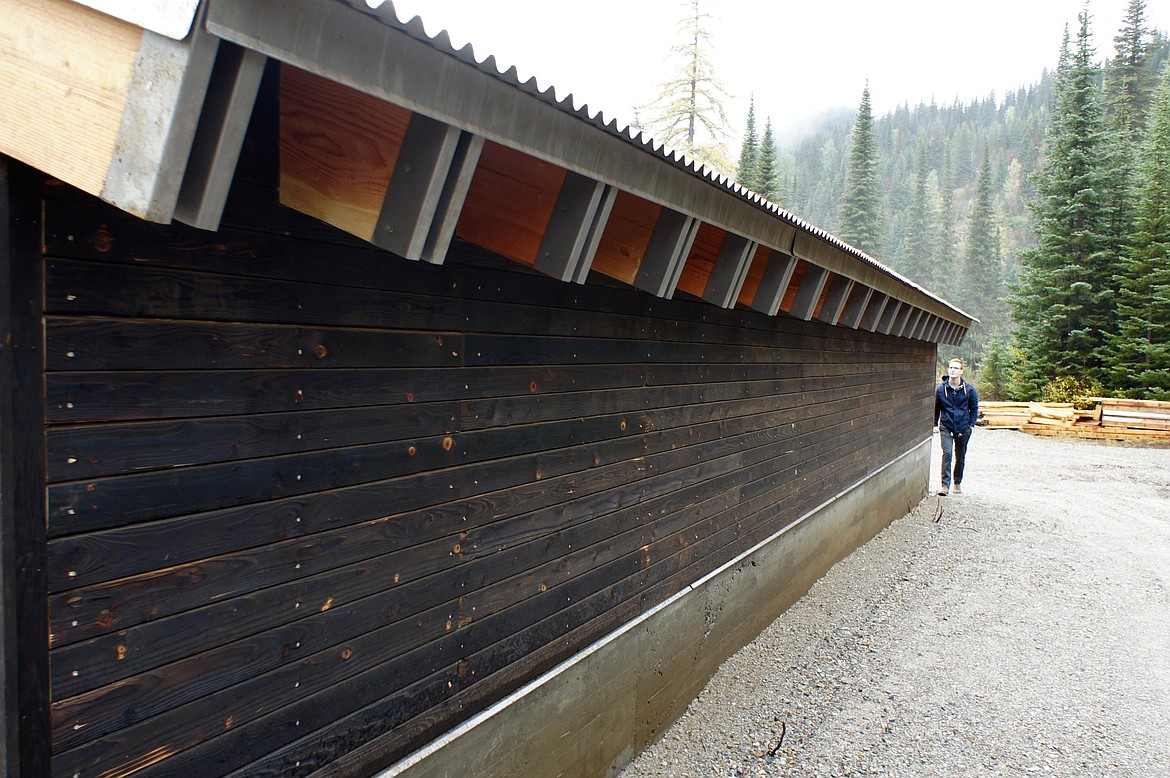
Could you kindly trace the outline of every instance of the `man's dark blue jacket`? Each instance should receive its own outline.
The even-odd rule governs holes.
[[[978,416],[978,396],[975,387],[963,379],[958,388],[950,386],[949,380],[944,380],[936,389],[934,418],[937,425],[952,432],[965,433],[975,426]]]

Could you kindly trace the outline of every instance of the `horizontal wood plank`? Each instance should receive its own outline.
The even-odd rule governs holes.
[[[54,772],[292,776],[403,754],[737,554],[917,443],[926,431],[935,351],[927,344],[699,302],[684,287],[673,300],[660,300],[594,276],[585,286],[557,282],[457,241],[442,268],[406,263],[280,206],[263,186],[238,185],[219,234],[144,224],[62,191],[45,203],[46,418],[49,606]],[[652,229],[656,210],[619,198],[602,242],[615,274],[637,272],[639,231]],[[519,261],[544,227],[531,211],[523,223],[489,224],[500,205],[486,197],[480,180],[478,228]],[[505,154],[488,155],[489,169],[515,202],[556,200],[553,176],[528,190]],[[719,240],[701,235],[685,286],[709,275]]]

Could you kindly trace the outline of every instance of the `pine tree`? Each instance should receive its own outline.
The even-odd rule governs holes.
[[[779,189],[777,178],[777,168],[775,139],[770,117],[766,120],[764,133],[761,141],[757,166],[757,186],[755,190],[770,201],[777,202]]]
[[[936,265],[933,274],[940,292],[950,295],[955,294],[957,283],[957,258],[954,197],[955,187],[950,147],[948,143],[944,150],[941,190],[942,194],[939,218],[939,237],[935,259]]]
[[[1170,64],[1164,68],[1161,85],[1149,116],[1139,172],[1141,182],[1133,244],[1121,265],[1119,277],[1120,287],[1118,304],[1119,332],[1112,342],[1111,376],[1114,387],[1126,396],[1149,399],[1170,400]]]
[[[1136,138],[1144,124],[1144,117],[1154,86],[1154,75],[1147,66],[1153,54],[1152,32],[1146,25],[1146,0],[1130,0],[1121,28],[1114,39],[1116,53],[1105,72],[1106,96],[1106,111],[1113,124],[1121,127],[1130,138]]]
[[[1011,368],[1007,345],[997,331],[990,336],[984,350],[978,373],[978,391],[981,398],[990,401],[1001,401],[1007,399],[1011,391]]]
[[[1015,314],[1017,344],[1025,359],[1021,369],[1025,387],[1035,394],[1053,376],[1074,376],[1089,382],[1102,382],[1106,357],[1105,342],[1116,323],[1114,295],[1111,288],[1114,258],[1107,251],[1108,210],[1102,199],[1105,161],[1102,114],[1097,89],[1088,13],[1082,10],[1075,51],[1071,50],[1066,32],[1057,75],[1055,101],[1046,139],[1047,161],[1036,177],[1037,198],[1030,204],[1037,221],[1038,246],[1020,253],[1021,279],[1011,303]]]
[[[839,236],[848,243],[876,257],[880,251],[880,238],[882,230],[881,200],[882,193],[878,176],[878,155],[874,137],[874,125],[869,88],[867,84],[863,92],[852,134],[846,185],[840,205]]]
[[[675,149],[721,173],[727,173],[733,168],[725,149],[728,122],[723,105],[727,92],[717,78],[707,52],[712,46],[706,23],[711,16],[700,11],[700,0],[689,0],[690,13],[679,23],[680,43],[671,49],[680,64],[675,77],[660,85],[659,97],[645,109],[652,113],[645,125],[654,133],[655,139],[666,147]]]
[[[1105,110],[1109,131],[1106,151],[1109,174],[1106,178],[1104,192],[1110,213],[1108,233],[1112,243],[1111,250],[1118,254],[1123,252],[1133,228],[1134,206],[1135,153],[1139,144],[1140,132],[1150,92],[1150,74],[1145,66],[1150,54],[1149,32],[1145,25],[1145,0],[1131,0],[1122,27],[1115,39],[1116,53],[1105,73]]]
[[[913,196],[910,203],[905,234],[903,271],[907,276],[931,289],[935,287],[936,278],[934,274],[933,249],[936,243],[936,218],[933,206],[933,194],[928,187],[930,178],[927,166],[925,145],[921,145],[918,155],[914,184]]]
[[[986,341],[985,333],[999,328],[1003,323],[1000,303],[1001,273],[1000,235],[994,212],[990,150],[986,148],[976,176],[975,197],[970,211],[967,243],[961,270],[959,302],[966,309],[981,320],[977,328],[979,336],[973,345],[980,346]]]
[[[741,146],[736,179],[739,184],[751,190],[759,192],[760,186],[758,171],[760,153],[754,106],[754,94],[750,101],[746,124],[746,128]]]

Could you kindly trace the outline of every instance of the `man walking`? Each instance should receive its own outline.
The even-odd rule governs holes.
[[[940,496],[946,496],[952,492],[952,456],[954,460],[953,475],[953,494],[961,494],[967,446],[978,417],[978,397],[975,387],[962,378],[964,367],[963,360],[955,358],[948,363],[946,379],[937,387],[935,396],[934,431],[940,434],[942,457]]]

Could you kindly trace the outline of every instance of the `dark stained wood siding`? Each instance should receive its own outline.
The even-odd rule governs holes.
[[[0,775],[45,775],[48,769],[49,718],[46,702],[48,683],[48,629],[45,605],[47,580],[44,487],[45,479],[43,358],[41,228],[41,174],[0,154],[0,577],[0,691],[0,724],[5,730],[0,748]]]
[[[45,206],[45,351],[49,601],[54,775],[305,775],[377,737],[383,761],[402,756],[789,523],[922,440],[928,430],[935,349],[929,344],[644,294],[598,278],[585,287],[549,280],[459,244],[442,268],[400,260],[275,206],[272,191],[239,182],[221,233],[149,225],[70,192],[51,193]]]

